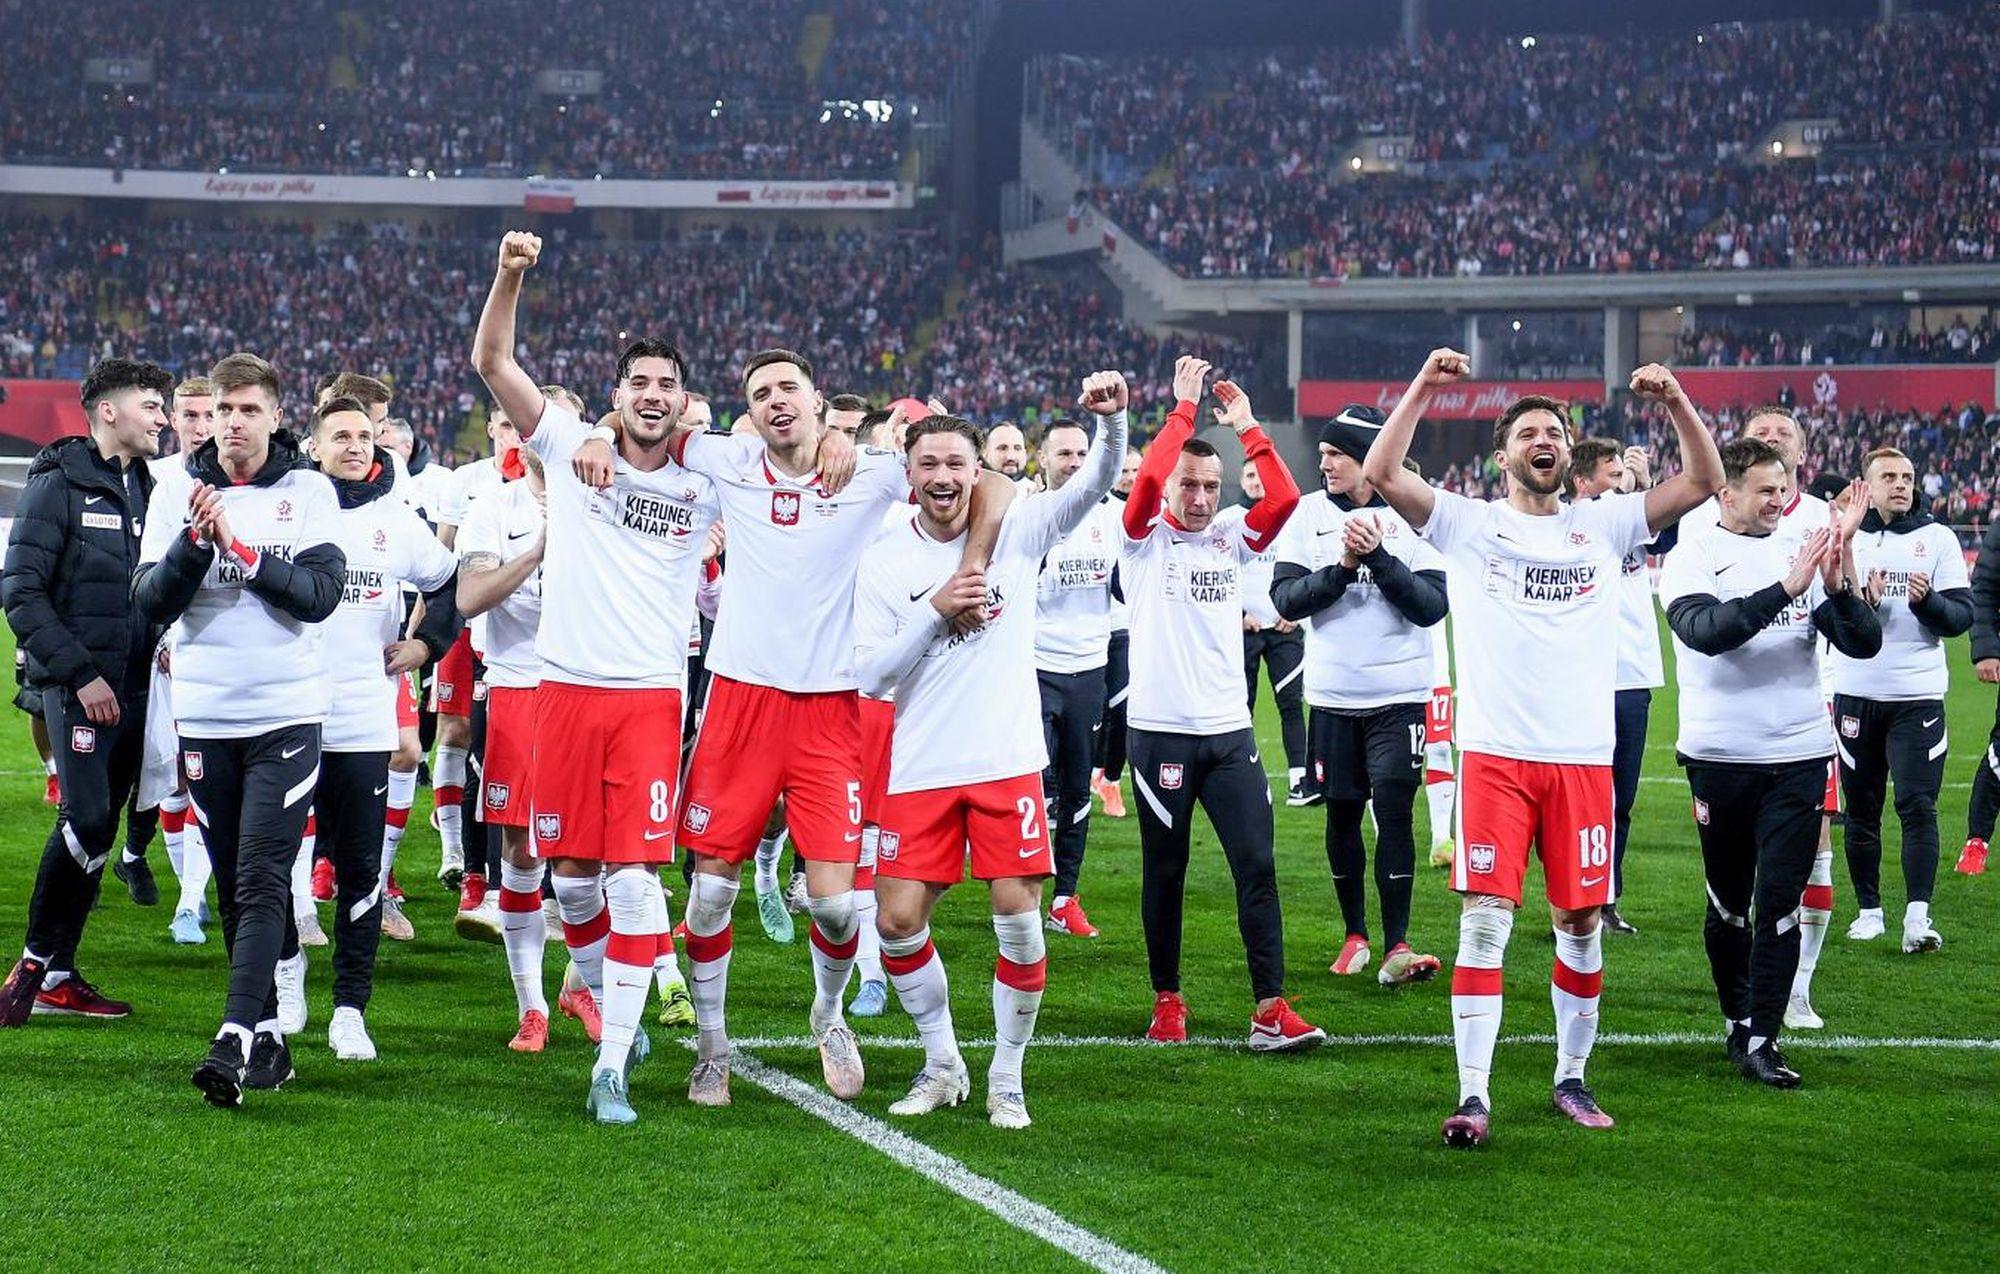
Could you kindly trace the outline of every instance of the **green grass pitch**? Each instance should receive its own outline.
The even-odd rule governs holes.
[[[455,939],[422,797],[400,862],[419,940],[383,946],[370,1024],[383,1056],[373,1065],[336,1065],[324,1046],[329,968],[322,952],[310,975],[313,1021],[295,1046],[299,1079],[231,1114],[206,1108],[186,1079],[216,1025],[226,973],[218,928],[205,947],[174,947],[165,933],[173,891],[163,846],[152,851],[168,902],[144,912],[110,878],[82,950],[85,973],[138,1008],[121,1024],[45,1019],[0,1035],[0,1161],[8,1166],[0,1269],[611,1267],[615,1263],[755,1270],[1076,1269],[1064,1253],[738,1077],[733,1109],[697,1112],[684,1101],[688,1054],[667,1039],[634,1078],[637,1129],[600,1129],[585,1120],[588,1045],[566,1020],[539,1058],[506,1052],[513,1004],[501,950]],[[1927,1047],[1796,1047],[1802,1091],[1764,1092],[1734,1077],[1717,1043],[1611,1039],[1597,1047],[1591,1083],[1620,1126],[1602,1135],[1570,1128],[1547,1109],[1552,1047],[1503,1041],[1496,1061],[1494,1142],[1480,1154],[1447,1153],[1436,1133],[1456,1094],[1451,1049],[1429,1042],[1335,1044],[1305,1057],[1256,1058],[1235,1048],[1088,1046],[1033,1049],[1026,1070],[1033,1129],[1001,1134],[979,1112],[984,1050],[970,1049],[974,1102],[899,1128],[1099,1237],[1168,1269],[1991,1268],[2000,1161],[1993,1136],[2000,1051]],[[1903,900],[1892,829],[1884,874],[1892,937],[1863,946],[1843,937],[1854,903],[1837,866],[1839,903],[1815,992],[1831,1036],[2000,1038],[1996,879],[1954,876],[1973,758],[1992,721],[1993,690],[1973,684],[1961,641],[1952,650],[1951,759],[1941,817],[1945,856],[1934,911],[1947,945],[1933,958],[1901,956],[1892,933]],[[1657,696],[1624,907],[1641,936],[1608,940],[1603,1029],[1612,1036],[1713,1035],[1718,1020],[1700,941],[1703,887],[1672,743],[1672,688]],[[1317,811],[1284,808],[1276,816],[1292,995],[1303,1014],[1338,1036],[1447,1034],[1448,980],[1395,993],[1326,972],[1339,935]],[[1043,1036],[1139,1036],[1150,1005],[1138,919],[1135,823],[1096,820],[1083,895],[1105,936],[1088,943],[1052,936]],[[1241,1037],[1250,1005],[1227,872],[1203,824],[1190,877],[1186,985],[1196,1035]],[[805,949],[765,941],[747,888],[738,913],[730,1024],[739,1037],[801,1035],[810,985]],[[0,728],[0,912],[14,943],[49,817],[25,719],[10,713]],[[990,1036],[991,933],[982,894],[966,887],[943,904],[937,928],[962,1039]],[[1551,1031],[1545,912],[1531,900],[1509,949],[1506,1036]],[[871,1047],[860,1110],[882,1120],[919,1061],[913,1049]],[[1419,879],[1413,939],[1450,962],[1455,905],[1434,872]],[[782,1045],[758,1056],[817,1087],[817,1058]],[[896,1007],[863,1034],[913,1036]],[[1267,759],[1281,756],[1266,694],[1261,712]]]

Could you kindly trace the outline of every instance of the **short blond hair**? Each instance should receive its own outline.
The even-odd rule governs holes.
[[[1871,469],[1878,460],[1899,459],[1910,463],[1910,459],[1904,452],[1894,447],[1881,447],[1868,452],[1862,460],[1861,473],[1864,479],[1868,477]]]
[[[218,392],[215,382],[207,376],[195,375],[184,379],[172,390],[175,399],[190,397],[214,397]]]
[[[540,387],[540,391],[544,397],[567,407],[581,418],[584,411],[584,402],[577,394],[560,384],[548,384]]]

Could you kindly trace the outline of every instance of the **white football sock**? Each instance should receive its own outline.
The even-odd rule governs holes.
[[[881,939],[884,967],[904,1009],[915,1023],[925,1050],[927,1067],[948,1072],[956,1067],[960,1056],[952,1025],[946,971],[927,926],[909,937]]]
[[[443,849],[446,854],[463,854],[463,825],[461,801],[466,780],[468,752],[465,748],[440,743],[436,750],[436,765],[433,776],[434,809],[439,827]]]
[[[199,911],[204,901],[212,870],[199,820],[199,811],[190,806],[191,815],[185,825],[184,832],[179,895],[175,910]]]
[[[1460,919],[1460,943],[1453,971],[1452,998],[1455,1049],[1460,1077],[1460,1102],[1476,1097],[1490,1108],[1489,1082],[1492,1058],[1502,1019],[1502,963],[1513,923],[1513,912],[1505,907],[1482,907],[1463,909]]]
[[[1552,971],[1551,995],[1556,1017],[1557,1056],[1555,1082],[1582,1078],[1598,1031],[1603,962],[1602,955],[1602,924],[1597,925],[1586,937],[1555,930],[1556,957]]]
[[[387,799],[381,861],[382,865],[382,878],[385,883],[394,865],[396,855],[406,830],[408,816],[414,801],[418,776],[415,771],[402,772],[391,769],[387,777]]]
[[[571,877],[555,875],[552,883],[563,918],[565,942],[581,979],[602,1008],[605,951],[610,930],[610,921],[606,910],[603,886],[599,877]]]
[[[185,871],[183,862],[189,801],[185,793],[174,792],[163,798],[158,806],[160,825],[171,868],[178,881]]]
[[[698,1056],[703,1060],[727,1055],[726,1012],[727,977],[733,940],[731,913],[741,885],[733,879],[698,872],[693,876],[685,919],[688,932],[689,986],[697,1014]]]
[[[1431,844],[1434,846],[1452,838],[1454,823],[1453,815],[1456,790],[1456,780],[1448,777],[1434,781],[1427,781],[1424,787],[1427,803],[1431,833]]]
[[[1824,847],[1816,855],[1798,914],[1800,941],[1799,961],[1792,988],[1792,996],[1809,1000],[1814,973],[1829,930],[1834,903],[1832,880],[1832,850]]]
[[[1033,1032],[1046,983],[1046,950],[1042,919],[1038,910],[1010,915],[994,914],[992,919],[999,950],[992,990],[996,1046],[988,1074],[989,1091],[1021,1094],[1024,1053]]]
[[[544,947],[547,939],[546,919],[542,910],[540,888],[543,867],[522,868],[503,860],[498,903],[502,918],[502,932],[508,966],[517,1001],[517,1017],[536,1010],[546,1016],[549,1010],[544,988]]]
[[[314,825],[313,816],[309,815],[308,830],[292,865],[291,876],[291,897],[295,918],[302,918],[313,913],[315,905],[311,890],[311,877],[316,836],[311,830]]]
[[[778,869],[787,840],[787,831],[782,828],[774,835],[760,840],[755,853],[754,890],[760,894],[768,894],[778,888]]]
[[[611,927],[604,960],[605,993],[601,1005],[604,1031],[594,1072],[624,1072],[651,987],[652,964],[658,949],[660,933],[665,932],[666,910],[662,885],[654,871],[640,864],[615,869],[603,885]]]
[[[886,981],[881,959],[880,937],[876,927],[878,904],[875,890],[870,889],[856,889],[853,894],[857,929],[857,947],[854,963],[854,969],[862,983]]]
[[[810,1020],[816,1031],[829,1028],[843,1021],[842,996],[858,950],[858,929],[852,890],[821,898],[808,898],[808,909],[811,915],[810,950],[816,989]]]

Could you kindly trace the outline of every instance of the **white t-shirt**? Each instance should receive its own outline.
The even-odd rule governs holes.
[[[487,457],[446,472],[446,480],[434,480],[442,492],[438,507],[429,509],[433,520],[440,526],[462,526],[470,508],[483,496],[499,490],[506,484],[497,457]],[[549,409],[559,409],[551,403],[544,413],[545,418]]]
[[[1737,648],[1717,656],[1702,655],[1675,638],[1679,717],[1678,752],[1695,760],[1772,763],[1818,759],[1833,755],[1833,739],[1818,679],[1818,636],[1811,613],[1825,598],[1817,577],[1806,592],[1791,601],[1772,623]],[[1684,595],[1709,595],[1726,602],[1754,594],[1784,579],[1801,545],[1775,533],[1758,537],[1719,531],[1684,539],[1667,557],[1660,577],[1660,600],[1667,608]]]
[[[325,722],[330,700],[320,624],[301,622],[260,598],[245,585],[240,567],[217,551],[192,602],[174,624],[174,710],[181,735],[198,738],[247,738],[290,726]],[[283,473],[271,484],[220,487],[226,513],[235,538],[256,551],[289,559],[314,546],[338,543],[338,501],[330,481],[315,470],[300,468]],[[182,467],[177,478],[170,467],[153,493],[141,543],[140,564],[159,563],[176,537],[187,536],[187,502],[194,482]]]
[[[407,479],[399,477],[398,486],[408,483],[409,497],[431,522],[439,523],[445,506],[450,496],[450,489],[456,485],[456,473],[452,470],[434,461],[420,471],[408,474]]]
[[[1501,501],[1478,501],[1437,489],[1432,514],[1420,533],[1445,556],[1457,679],[1457,742],[1462,750],[1533,762],[1610,765],[1614,749],[1614,699],[1620,632],[1616,580],[1621,557],[1650,541],[1643,494],[1611,494],[1580,503],[1562,503],[1555,515],[1530,516]]]
[[[1413,624],[1381,594],[1368,567],[1363,565],[1335,604],[1305,619],[1304,695],[1309,706],[1332,710],[1363,711],[1395,704],[1427,701],[1435,682],[1433,630]],[[1413,572],[1445,571],[1444,559],[1385,504],[1347,511],[1323,493],[1303,497],[1276,541],[1276,562],[1296,565],[1311,573],[1338,564],[1344,550],[1343,533],[1352,517],[1377,517],[1383,530],[1382,548]]]
[[[1270,628],[1278,622],[1280,617],[1270,596],[1278,555],[1278,541],[1274,540],[1265,549],[1254,554],[1243,570],[1243,612],[1262,628]],[[1247,515],[1250,506],[1243,506],[1241,512]]]
[[[727,527],[728,580],[705,660],[711,672],[738,682],[800,693],[855,690],[853,615],[856,580],[862,556],[883,525],[884,510],[909,498],[903,457],[875,448],[862,448],[851,483],[837,495],[820,488],[817,472],[792,479],[769,465],[761,438],[695,434],[687,436],[682,452],[687,468],[711,479],[720,498]]]
[[[1057,673],[1078,673],[1102,667],[1107,663],[1113,601],[1110,586],[1121,540],[1119,522],[1124,505],[1106,498],[1090,508],[1074,530],[1048,552],[1042,563],[1037,583],[1034,651],[1036,669]]]
[[[882,532],[863,561],[857,588],[856,663],[872,672],[867,689],[893,689],[896,714],[887,791],[894,793],[921,791],[1037,774],[1047,766],[1035,661],[1038,579],[1044,557],[1092,516],[1122,464],[1125,437],[1122,419],[1116,428],[1101,428],[1082,469],[1060,491],[1019,494],[1006,511],[987,572],[989,623],[963,636],[951,630],[929,599],[959,569],[965,536],[942,542],[931,537],[914,516]]]
[[[322,626],[328,677],[332,688],[331,709],[321,732],[324,752],[392,752],[397,745],[396,700],[399,679],[384,672],[383,649],[400,637],[405,614],[401,585],[407,583],[420,592],[436,589],[452,576],[457,562],[415,512],[392,491],[357,507],[340,509],[336,515],[337,541],[346,556],[346,583],[340,604]]]
[[[1909,576],[1915,573],[1929,574],[1932,592],[1971,587],[1958,539],[1946,526],[1933,521],[1905,533],[1860,530],[1853,541],[1857,579],[1865,582],[1872,570],[1884,572],[1883,599],[1876,608],[1882,624],[1884,642],[1877,656],[1859,661],[1836,650],[1832,651],[1834,692],[1881,701],[1918,701],[1944,698],[1950,685],[1945,641],[1922,623],[1909,607]]]
[[[1649,555],[1644,545],[1625,554],[1620,561],[1620,572],[1615,585],[1619,597],[1620,623],[1618,670],[1615,688],[1619,691],[1656,688],[1665,685],[1653,585],[1648,566]]]
[[[612,487],[601,492],[582,483],[571,470],[571,458],[590,428],[565,406],[549,401],[528,443],[543,458],[547,489],[547,533],[543,572],[544,607],[536,641],[544,681],[613,688],[685,688],[687,634],[694,621],[698,576],[709,527],[721,511],[711,482],[671,461],[659,469],[643,473],[615,456]]]
[[[1223,509],[1202,532],[1177,529],[1163,513],[1140,539],[1124,538],[1120,571],[1130,616],[1128,723],[1132,728],[1187,734],[1220,734],[1251,728],[1243,663],[1243,572],[1256,553],[1242,507]]]
[[[484,677],[489,686],[514,689],[531,688],[541,681],[543,664],[535,649],[542,612],[542,571],[538,565],[509,596],[481,616],[485,621]],[[475,503],[456,535],[455,545],[460,561],[480,552],[496,557],[503,566],[530,552],[547,525],[543,499],[537,498],[526,480],[509,483],[491,498]]]

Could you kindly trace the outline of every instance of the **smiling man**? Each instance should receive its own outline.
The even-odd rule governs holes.
[[[156,453],[172,378],[155,364],[113,358],[95,365],[81,388],[89,433],[49,444],[34,459],[10,533],[0,591],[8,622],[27,657],[27,685],[39,691],[64,800],[47,840],[30,905],[26,946],[0,993],[0,1027],[21,1026],[33,1012],[123,1018],[131,1006],[104,996],[75,972],[76,951],[142,759],[149,663],[157,629],[131,610],[128,591],[154,481],[145,461]]]

